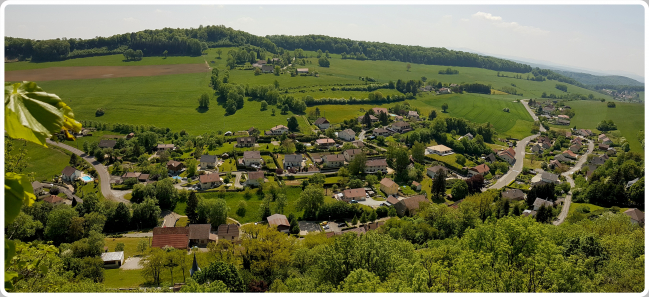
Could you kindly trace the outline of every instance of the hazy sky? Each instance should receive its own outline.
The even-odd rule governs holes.
[[[644,8],[640,5],[559,5],[549,6],[527,5],[422,5],[416,6],[394,5],[353,6],[279,5],[112,5],[59,5],[55,6],[35,5],[8,5],[5,11],[5,36],[39,39],[66,37],[84,38],[168,27],[177,28],[197,27],[201,25],[223,25],[261,36],[278,34],[293,35],[319,34],[367,41],[473,50],[485,54],[547,62],[560,65],[613,74],[633,74],[644,76]]]

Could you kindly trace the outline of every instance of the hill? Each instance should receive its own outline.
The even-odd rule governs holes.
[[[553,71],[565,76],[572,78],[581,83],[585,85],[618,85],[639,86],[643,86],[643,83],[633,79],[627,77],[621,76],[612,75],[608,76],[598,76],[590,74],[559,70],[555,70]]]

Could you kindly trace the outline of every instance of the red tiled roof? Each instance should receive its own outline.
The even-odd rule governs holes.
[[[374,159],[372,160],[368,160],[366,161],[366,165],[367,167],[380,166],[387,166],[387,162],[386,159]]]
[[[390,187],[396,184],[394,181],[388,178],[383,178],[380,182],[381,185],[388,187]]]
[[[52,204],[58,203],[63,201],[63,199],[55,195],[51,195],[45,198],[44,197],[44,201],[49,203]]]
[[[476,166],[470,169],[472,169],[481,174],[488,172],[490,170],[488,166],[485,164],[483,164]]]
[[[189,237],[190,229],[186,227],[155,227],[153,230],[153,237],[151,247],[162,248],[166,246],[170,246],[179,249],[187,249],[189,242]]]

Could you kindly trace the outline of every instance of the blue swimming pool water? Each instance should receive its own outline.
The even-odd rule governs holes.
[[[88,176],[84,176],[81,178],[82,180],[87,182],[92,180],[93,179]]]
[[[175,179],[182,180],[182,177],[178,176],[174,176],[171,178]]]

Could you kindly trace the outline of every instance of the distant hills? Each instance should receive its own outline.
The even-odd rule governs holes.
[[[532,67],[537,67],[541,69],[549,69],[556,73],[573,79],[580,83],[588,86],[603,85],[615,85],[638,86],[644,86],[644,78],[640,76],[631,74],[629,72],[628,76],[614,75],[609,75],[605,73],[582,69],[561,65],[551,63],[551,62],[518,57],[494,54],[488,54],[466,48],[452,48],[455,50],[470,52],[482,55],[486,55],[509,60],[516,62],[530,65]],[[621,73],[626,75],[626,73]]]
[[[585,85],[618,85],[639,86],[643,86],[643,83],[628,77],[622,76],[613,75],[605,76],[598,76],[590,74],[559,70],[552,70],[555,72],[568,77],[572,78],[581,83]]]

